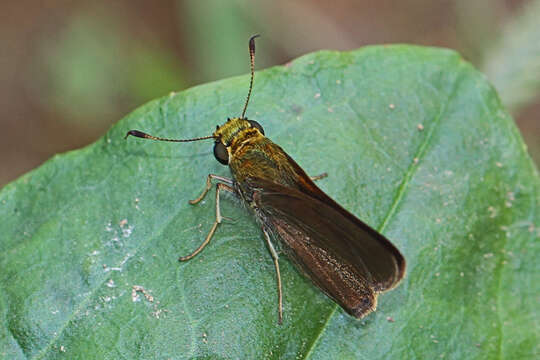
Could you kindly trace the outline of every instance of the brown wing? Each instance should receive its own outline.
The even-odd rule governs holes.
[[[360,318],[375,309],[377,293],[393,288],[402,279],[405,269],[405,260],[398,250],[383,236],[344,209],[325,194],[306,176],[302,181],[309,187],[305,192],[271,182],[267,180],[251,178],[247,180],[253,192],[253,199],[260,215],[271,232],[282,240],[283,248],[304,274],[310,278],[314,283],[352,315]]]

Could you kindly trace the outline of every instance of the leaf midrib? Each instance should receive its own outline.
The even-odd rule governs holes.
[[[431,140],[443,116],[446,112],[448,108],[448,104],[451,103],[457,93],[461,78],[461,71],[456,77],[453,84],[452,89],[447,99],[444,103],[438,115],[434,120],[431,128],[412,159],[418,158],[418,162],[411,161],[411,162],[399,187],[396,195],[389,210],[382,223],[377,229],[378,232],[383,233],[389,222],[394,215],[398,208],[410,182],[420,165],[426,153]],[[306,353],[303,358],[304,359],[310,358],[318,343],[328,327],[328,325],[338,309],[338,305],[334,303],[333,306],[320,330],[314,338]]]

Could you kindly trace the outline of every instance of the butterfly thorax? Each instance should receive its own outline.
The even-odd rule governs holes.
[[[252,120],[238,118],[234,118],[229,120],[224,124],[216,129],[214,133],[217,142],[221,142],[226,148],[229,156],[228,165],[240,191],[245,192],[251,192],[252,189],[247,189],[244,185],[247,178],[255,178],[264,179],[291,187],[296,187],[298,176],[296,169],[291,164],[290,158],[286,154],[281,148],[266,137],[264,135],[260,126]],[[254,122],[257,126],[253,126]]]

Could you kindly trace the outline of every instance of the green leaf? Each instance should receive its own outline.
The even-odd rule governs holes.
[[[211,140],[185,144],[162,143],[122,137],[128,129],[140,129],[159,136],[187,138],[208,135],[229,116],[239,116],[247,93],[248,76],[239,77],[197,87],[151,102],[121,120],[101,140],[86,148],[54,157],[43,166],[4,188],[0,194],[0,355],[10,359],[224,358],[395,359],[529,358],[540,352],[538,301],[539,288],[539,177],[517,130],[486,79],[452,51],[406,46],[383,46],[348,52],[318,52],[295,60],[288,66],[276,67],[256,73],[253,97],[247,115],[263,124],[267,136],[284,148],[309,174],[330,173],[319,185],[342,205],[385,234],[402,251],[408,262],[407,276],[398,288],[379,297],[378,311],[361,320],[352,319],[299,274],[283,255],[281,265],[284,293],[284,326],[278,326],[274,269],[258,226],[244,206],[231,199],[221,199],[222,214],[235,220],[221,224],[209,246],[193,260],[178,264],[177,257],[194,251],[209,231],[215,216],[213,191],[200,205],[192,206],[187,202],[201,193],[208,173],[229,176],[228,170],[213,158]],[[134,285],[144,287],[147,296],[134,290]]]

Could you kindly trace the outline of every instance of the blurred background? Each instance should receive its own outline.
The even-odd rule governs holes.
[[[0,187],[42,163],[54,154],[87,145],[102,136],[112,124],[137,107],[154,98],[198,84],[248,72],[247,38],[256,32],[263,35],[257,50],[257,69],[280,64],[306,53],[322,49],[351,50],[368,44],[407,43],[454,48],[489,77],[517,122],[537,164],[540,158],[540,0],[439,0],[382,1],[336,0],[259,1],[239,0],[163,0],[154,2],[138,0],[97,1],[55,0],[4,0],[0,5],[2,19],[0,25],[0,124],[3,135],[0,145]]]

